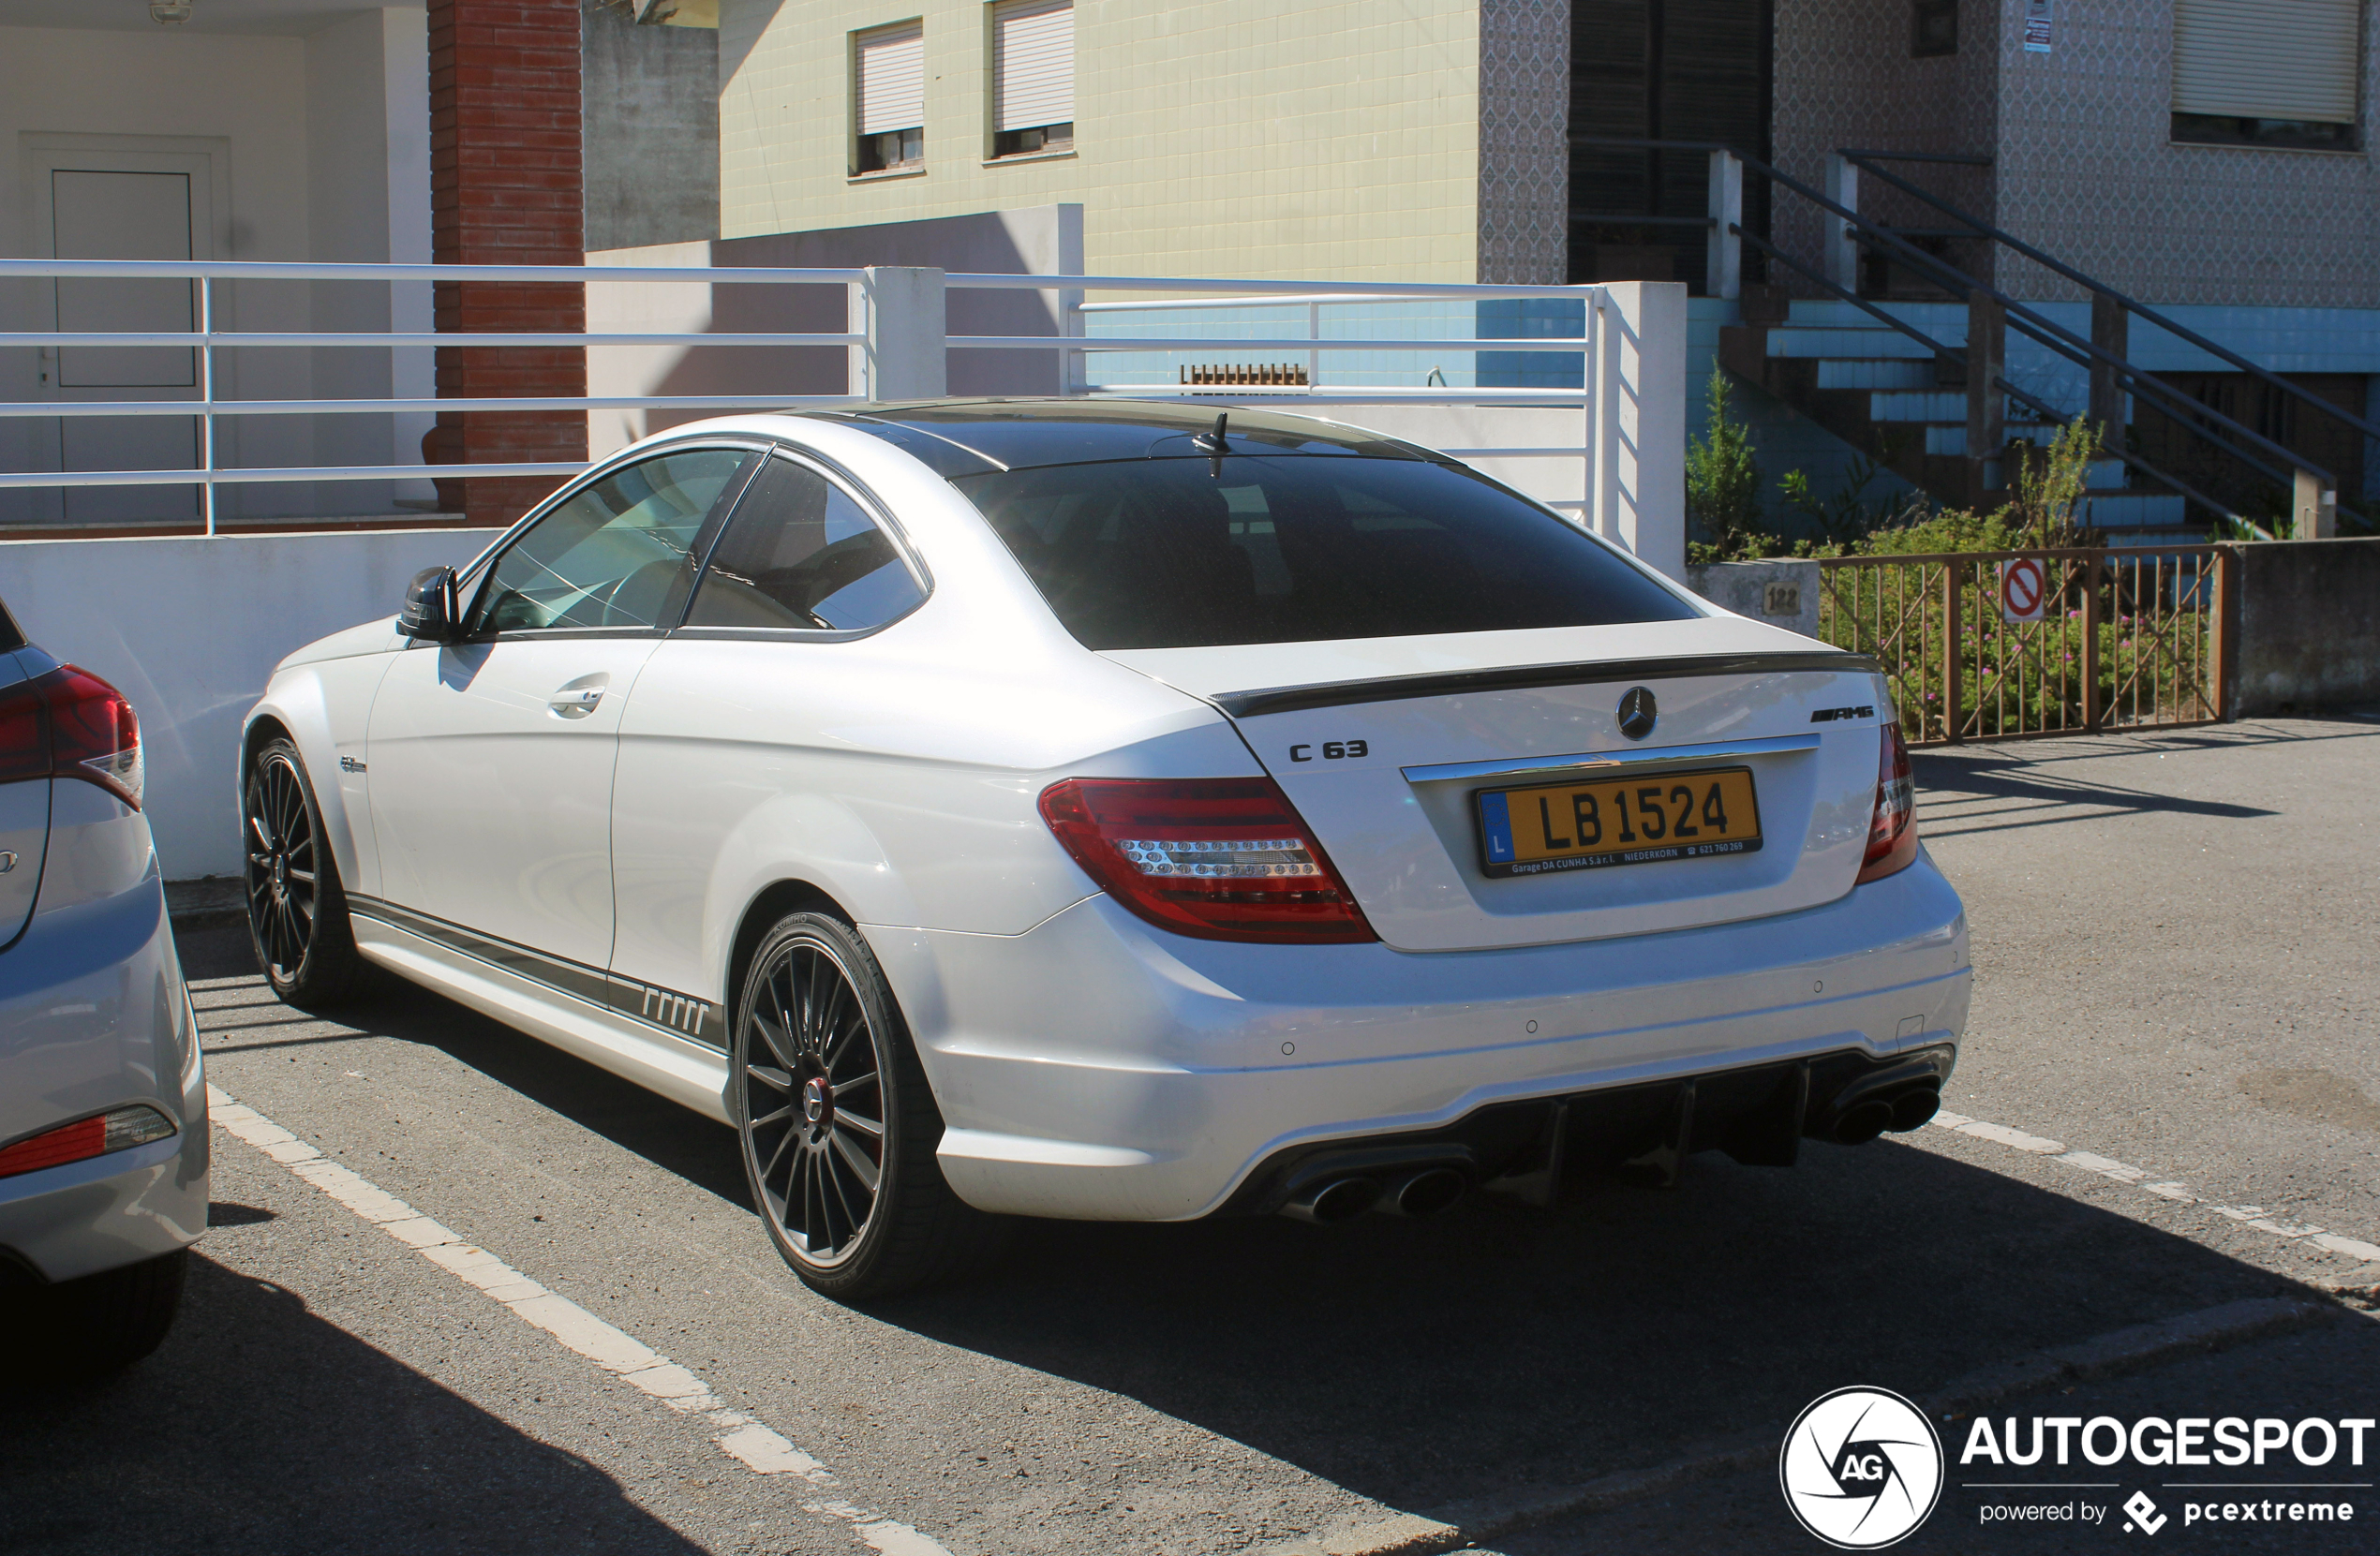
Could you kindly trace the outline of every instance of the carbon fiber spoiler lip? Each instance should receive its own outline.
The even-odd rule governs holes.
[[[1206,699],[1234,719],[1315,708],[1536,688],[1706,676],[1816,671],[1847,674],[1882,674],[1882,665],[1871,656],[1837,651],[1718,654],[1565,663],[1406,675],[1212,694]]]

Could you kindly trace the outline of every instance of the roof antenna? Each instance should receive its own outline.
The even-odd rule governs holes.
[[[1211,479],[1220,479],[1222,458],[1227,452],[1227,412],[1219,412],[1210,432],[1195,436],[1192,439],[1193,445],[1211,453]]]

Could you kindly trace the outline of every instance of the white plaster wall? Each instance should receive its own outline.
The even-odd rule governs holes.
[[[333,261],[429,261],[426,16],[421,7],[383,7],[350,16],[305,38],[310,259]],[[318,282],[311,289],[313,326],[323,331],[375,332],[432,328],[428,285]],[[311,352],[316,393],[325,398],[375,398],[434,393],[426,350],[322,348]],[[420,464],[420,439],[433,417],[324,417],[315,426],[315,456],[324,465]],[[314,490],[307,511],[317,514],[387,512],[399,497],[427,503],[433,492],[427,481],[404,483],[325,483]]]
[[[35,257],[37,189],[26,180],[23,147],[27,135],[97,136],[123,149],[181,149],[197,141],[228,147],[228,177],[216,192],[215,259],[429,261],[426,10],[417,3],[290,17],[292,37],[186,31],[0,27],[0,257]],[[217,394],[226,399],[433,393],[429,351],[380,351],[276,349],[217,353]],[[216,285],[216,327],[234,330],[432,329],[428,286],[390,287],[251,281]],[[217,464],[229,467],[419,461],[419,439],[430,418],[227,418],[217,421]],[[428,482],[396,485],[262,485],[219,489],[226,514],[258,517],[389,512],[396,497],[429,504]],[[43,327],[42,282],[0,281],[0,329]],[[30,439],[48,436],[41,423],[0,420],[0,469],[43,468]],[[38,398],[34,351],[0,349],[0,401]],[[0,523],[39,517],[34,494],[0,493]]]
[[[303,259],[308,257],[305,44],[297,37],[6,28],[0,34],[0,255],[33,257],[35,203],[44,192],[26,186],[22,152],[23,135],[37,133],[120,136],[124,149],[142,149],[139,138],[219,137],[230,143],[229,188],[216,190],[216,256],[226,259]],[[312,439],[304,419],[262,418],[217,423],[219,464],[305,465],[312,461]],[[218,288],[216,305],[218,328],[304,330],[311,323],[305,285],[294,283],[244,283]],[[225,397],[305,397],[312,393],[312,374],[305,351],[220,358],[217,391]],[[37,398],[31,350],[0,351],[0,399]],[[255,511],[303,511],[310,493],[259,490]],[[37,283],[21,283],[0,312],[31,327]],[[0,453],[11,468],[34,467],[22,443]],[[0,505],[0,517],[26,517]]]
[[[131,699],[141,722],[146,767],[146,805],[165,876],[172,880],[237,873],[241,864],[234,769],[241,724],[280,659],[320,636],[394,613],[411,576],[426,567],[466,563],[497,537],[495,530],[412,529],[244,537],[0,541],[0,596],[35,645],[103,676]]]

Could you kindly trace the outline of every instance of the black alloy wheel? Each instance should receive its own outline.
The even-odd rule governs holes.
[[[863,941],[842,921],[822,913],[797,913],[781,920],[759,945],[745,981],[733,1042],[731,1100],[748,1180],[770,1239],[799,1277],[823,1294],[848,1301],[908,1289],[945,1276],[986,1239],[991,1221],[968,1208],[947,1188],[934,1157],[943,1123],[883,974]]]
[[[319,809],[295,745],[286,739],[275,739],[258,751],[244,789],[243,828],[246,862],[244,874],[248,923],[258,961],[277,997],[297,1005],[328,1005],[352,992],[361,973],[335,864],[325,840]]]

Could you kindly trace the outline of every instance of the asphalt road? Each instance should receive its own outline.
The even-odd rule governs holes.
[[[714,1410],[677,1410],[450,1270],[479,1256],[450,1243],[421,1252],[251,1142],[216,1129],[216,1211],[176,1331],[150,1361],[110,1383],[0,1394],[0,1550],[617,1551],[1174,1552],[1446,1549],[1457,1524],[1510,1556],[1593,1550],[1820,1550],[1787,1517],[1769,1467],[1723,1457],[1776,1441],[1812,1398],[1860,1382],[1918,1396],[2112,1332],[2283,1297],[2314,1304],[2279,1329],[2144,1354],[2101,1376],[2039,1380],[2062,1414],[2380,1416],[2380,1327],[2355,1293],[2380,1285],[2380,724],[2338,719],[1986,748],[1920,757],[1924,836],[1968,900],[1980,980],[1968,1047],[1945,1105],[1972,1121],[1849,1149],[1812,1146],[1790,1173],[1702,1156],[1673,1193],[1583,1181],[1550,1213],[1476,1204],[1427,1223],[1027,1225],[974,1282],[856,1311],[814,1298],[786,1273],[751,1217],[729,1133],[442,1000],[400,986],[334,1024],[273,1002],[231,927],[185,932],[215,1085],[296,1137],[279,1156],[320,1154],[707,1383]],[[1956,1468],[1936,1516],[1901,1549],[2100,1549],[2118,1528],[1988,1525]],[[2251,1531],[2171,1524],[2158,1539],[2288,1550],[2380,1549],[2380,1498],[2364,1487],[2365,1523]],[[723,1410],[768,1430],[821,1468],[763,1474],[721,1447]],[[1654,1494],[1582,1499],[1579,1489],[1642,1469]],[[1993,1412],[2048,1413],[2020,1387]]]

